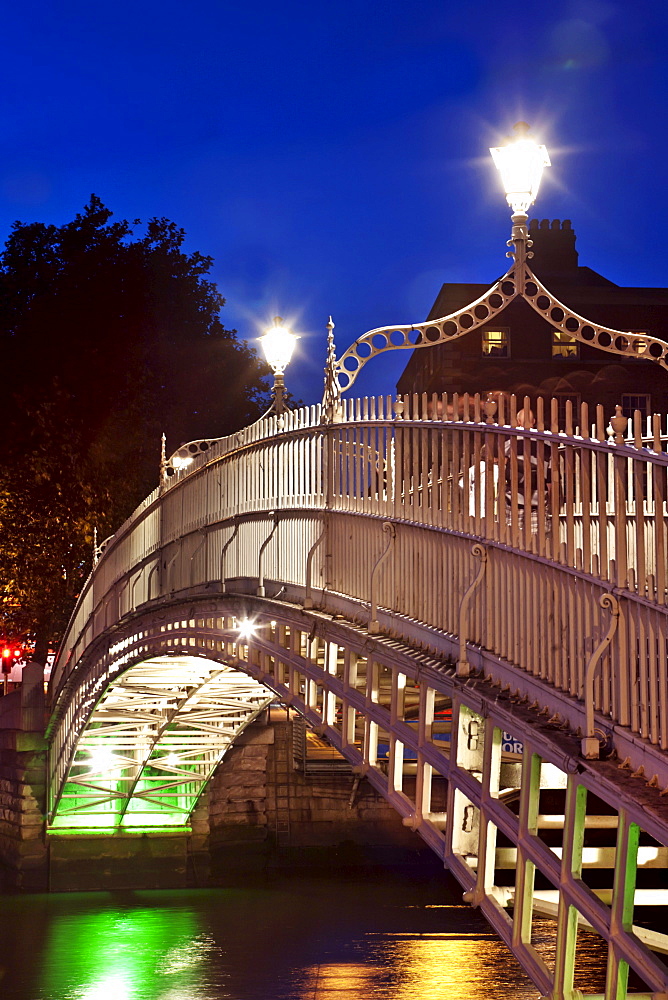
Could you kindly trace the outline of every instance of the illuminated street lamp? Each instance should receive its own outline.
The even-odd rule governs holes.
[[[514,256],[521,272],[524,266],[528,247],[532,246],[528,238],[527,222],[529,209],[536,199],[544,167],[551,165],[546,147],[537,143],[530,134],[530,126],[525,122],[518,122],[514,127],[515,136],[509,137],[502,146],[489,149],[493,160],[500,173],[507,200],[512,210],[512,229],[510,243],[514,245],[514,251],[507,256]],[[524,279],[520,273],[520,283]]]
[[[544,167],[551,165],[546,147],[537,143],[533,137],[529,135],[530,128],[526,122],[519,122],[513,127],[516,135],[507,139],[503,146],[489,149],[495,165],[500,172],[508,203],[512,209],[514,217],[527,215],[529,209],[536,199]]]
[[[274,397],[274,408],[277,415],[281,416],[285,411],[285,393],[284,372],[291,359],[298,338],[284,325],[281,317],[274,317],[273,326],[267,330],[260,340],[266,360],[274,375],[273,393]]]
[[[507,256],[513,258],[513,266],[481,299],[448,316],[420,324],[376,328],[359,337],[337,361],[334,353],[332,335],[333,324],[330,319],[324,401],[326,415],[334,412],[333,401],[338,399],[343,391],[350,389],[362,368],[372,358],[387,351],[425,348],[452,341],[487,323],[506,307],[511,297],[524,294],[527,280],[531,280],[533,287],[538,288],[535,277],[528,268],[528,261],[531,257],[527,213],[537,196],[544,168],[551,165],[546,147],[535,140],[527,122],[518,122],[513,128],[514,134],[501,145],[490,149],[493,160],[500,173],[508,204],[512,210],[512,227]],[[563,329],[570,336],[573,328],[569,326]],[[531,305],[539,298],[535,292]],[[564,323],[570,320],[565,314]],[[541,285],[541,292],[548,292]]]

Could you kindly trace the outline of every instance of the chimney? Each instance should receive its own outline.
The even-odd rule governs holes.
[[[546,274],[563,274],[576,271],[578,267],[578,253],[575,249],[575,243],[576,237],[569,220],[553,220],[551,224],[547,219],[540,220],[532,219],[529,224],[529,237],[533,242],[533,258],[529,263],[530,267],[540,276]]]

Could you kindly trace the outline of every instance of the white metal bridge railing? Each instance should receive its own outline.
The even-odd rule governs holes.
[[[261,593],[266,581],[305,588],[307,601],[317,601],[317,592],[337,593],[367,606],[370,627],[406,636],[406,622],[416,621],[469,641],[571,697],[581,700],[590,684],[593,710],[662,749],[668,748],[668,690],[666,648],[668,631],[666,441],[658,416],[650,423],[651,438],[638,413],[629,429],[619,412],[608,429],[609,413],[566,410],[566,427],[558,427],[556,402],[483,401],[478,397],[415,397],[344,400],[333,414],[311,407],[262,421],[199,452],[191,464],[149,496],[107,544],[80,597],[52,674],[53,703],[84,650],[109,628],[138,607],[199,586],[242,578],[256,580]],[[532,406],[536,426],[520,425]]]

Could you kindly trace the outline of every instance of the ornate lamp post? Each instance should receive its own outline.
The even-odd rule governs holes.
[[[273,324],[260,339],[265,358],[274,373],[273,400],[269,410],[262,416],[267,416],[274,411],[279,418],[278,424],[279,430],[283,425],[282,417],[286,410],[285,395],[284,372],[291,359],[298,337],[285,327],[281,317],[274,317]],[[219,438],[190,441],[182,446],[167,459],[165,437],[163,433],[161,445],[160,478],[161,488],[165,486],[170,477],[186,471],[200,454],[205,453]],[[94,551],[99,554],[97,547]]]
[[[273,326],[267,330],[260,340],[266,360],[273,372],[274,377],[273,394],[273,408],[279,417],[286,411],[284,373],[290,361],[298,338],[284,325],[282,317],[274,317]]]
[[[501,175],[508,203],[512,210],[512,226],[508,256],[514,260],[510,269],[478,299],[459,310],[439,319],[417,324],[380,327],[363,334],[336,360],[330,328],[324,402],[326,415],[336,413],[335,400],[352,386],[363,366],[372,358],[387,351],[420,349],[453,341],[491,322],[517,297],[523,298],[546,322],[572,339],[616,355],[653,361],[668,371],[668,343],[645,334],[608,328],[579,315],[557,299],[529,269],[531,241],[528,237],[527,212],[537,195],[543,170],[550,162],[546,148],[531,137],[528,124],[521,122],[515,126],[516,135],[490,151]]]

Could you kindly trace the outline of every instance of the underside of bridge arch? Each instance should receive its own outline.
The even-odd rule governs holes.
[[[341,614],[302,608],[283,600],[241,594],[207,595],[140,611],[91,644],[70,668],[55,695],[50,731],[51,828],[113,830],[184,826],[207,780],[242,729],[275,697],[298,711],[317,732],[325,736],[436,852],[518,958],[544,996],[571,996],[558,984],[573,980],[579,921],[610,945],[611,970],[626,962],[649,988],[641,997],[665,995],[668,973],[660,954],[668,954],[668,934],[633,920],[634,907],[665,906],[664,872],[668,861],[668,809],[657,784],[611,761],[583,759],[578,740],[539,700],[540,689],[523,688],[520,672],[506,690],[483,673],[458,678],[444,635],[441,656],[370,631]],[[538,950],[539,918],[556,916],[553,967]]]
[[[416,815],[414,796],[406,797],[403,786],[416,783],[417,747],[425,716],[420,710],[419,671],[443,669],[448,661],[375,636],[336,615],[307,612],[285,603],[231,594],[139,614],[93,646],[72,669],[55,698],[49,730],[48,827],[54,831],[126,831],[185,827],[208,780],[234,741],[273,699],[290,705],[355,766],[407,821]],[[437,775],[445,773],[449,750],[449,694],[429,688],[427,714],[444,717],[430,720]],[[431,825],[425,828],[429,845],[442,854],[442,835]],[[371,701],[371,712],[364,712],[364,701]]]
[[[272,691],[237,669],[204,656],[192,656],[184,652],[141,659],[111,680],[88,718],[79,739],[51,821],[52,830],[94,829],[100,831],[184,828],[216,766],[237,737],[273,699]]]

